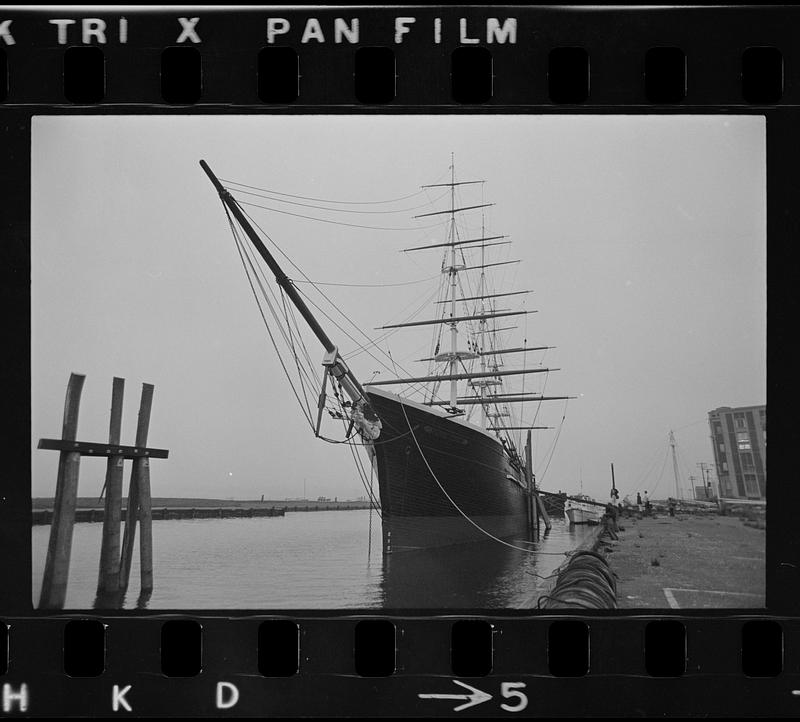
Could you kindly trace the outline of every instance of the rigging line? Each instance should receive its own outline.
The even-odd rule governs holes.
[[[357,224],[305,215],[248,202],[236,200],[239,205],[245,205],[259,208],[282,214],[335,225],[374,230],[389,231],[413,231],[434,228],[442,225],[442,222],[436,223],[429,225],[413,227],[381,227],[361,224]]]
[[[532,424],[532,425],[536,425],[537,420],[542,406],[543,401],[538,401],[537,407]],[[545,377],[542,386],[541,394],[544,395],[549,377],[549,371],[545,373]],[[542,358],[542,363],[544,363],[544,354]],[[547,353],[545,350],[545,354]]]
[[[291,350],[294,358],[302,393],[308,408],[311,408],[306,392],[305,384],[303,378],[303,374],[300,367],[300,360],[294,346],[294,337],[286,306],[286,301],[285,294],[281,288],[281,299],[284,315],[291,344]]]
[[[321,385],[302,339],[296,319],[290,308],[291,319],[294,324],[295,334],[292,333],[292,326],[286,313],[287,309],[283,298],[279,301],[274,291],[264,276],[263,271],[254,260],[254,254],[251,248],[249,254],[247,244],[240,237],[240,240],[263,295],[264,301],[269,308],[286,345],[293,356],[309,417],[313,416],[311,405],[306,394],[306,387],[313,389],[319,394]],[[305,358],[305,365],[298,355],[293,335],[297,336],[298,344]],[[282,303],[284,307],[284,315],[285,327],[276,309]],[[273,301],[268,300],[270,295]]]
[[[346,443],[353,458],[357,473],[362,484],[362,485],[369,495],[371,503],[375,503],[375,501],[366,485],[366,474],[361,463],[354,446],[352,445],[351,440],[356,434],[355,434],[345,439],[344,442],[337,442],[340,443]],[[342,422],[345,427],[347,426],[345,420],[343,417]]]
[[[306,275],[271,237],[245,210],[244,214],[269,241],[276,249],[299,274],[308,280]],[[323,291],[318,288],[314,287],[317,292],[359,333],[370,342],[370,337],[345,314],[337,306]],[[350,334],[306,294],[299,288],[297,288],[298,293],[300,293],[327,318],[349,338],[355,343],[359,343]],[[386,364],[369,351],[365,349],[367,354],[387,370],[391,370]],[[409,374],[407,370],[400,366],[404,374]],[[379,348],[378,348],[384,355],[388,355]]]
[[[670,446],[668,441],[667,443],[666,450],[663,463],[662,462],[662,467],[655,485],[653,488],[651,493],[654,494],[663,476],[664,471],[666,467],[667,460],[669,456]]]
[[[366,442],[359,442],[351,440],[355,437],[355,434],[351,435],[348,439],[341,441],[337,441],[321,438],[332,443],[342,443],[346,442],[361,447],[379,446],[384,444],[393,443],[409,435],[411,433],[407,431],[400,434],[398,434],[387,439],[381,440],[373,440]]]
[[[565,421],[567,405],[568,405],[568,400],[566,400],[562,417],[559,427],[555,436],[545,468],[539,478],[540,486],[543,481],[551,461]]]
[[[376,498],[372,483],[372,465],[370,465],[370,477],[369,486],[367,486],[366,477],[366,471],[362,469],[359,473],[359,477],[370,501],[370,512],[373,508],[377,512],[380,519],[382,520],[382,513],[378,499]],[[355,459],[358,458],[358,453],[355,447],[352,443],[348,444]]]
[[[309,386],[318,392],[321,388],[314,372],[315,367],[311,362],[308,352],[303,343],[296,318],[292,315],[300,346],[303,351],[308,366],[300,369],[299,362],[291,337],[291,326],[286,318],[286,330],[268,299],[267,292],[272,298],[276,307],[279,303],[278,299],[271,285],[267,280],[262,269],[254,258],[253,250],[239,237],[249,263],[258,279],[258,284],[273,315],[286,345],[291,349],[295,359],[301,384],[303,384],[302,375],[304,375]],[[284,310],[284,316],[286,316],[285,300],[282,299]],[[311,407],[306,398],[309,411]],[[289,333],[287,337],[287,328]]]
[[[680,474],[681,472],[681,466],[686,470],[687,468],[685,462],[682,458],[680,451],[676,443],[675,453],[679,466],[678,473],[679,471],[679,489],[682,493],[686,487],[684,480]],[[694,491],[691,488],[690,486],[690,491]]]
[[[310,376],[315,382],[312,386],[318,395],[321,390],[321,383],[318,379],[318,375],[316,371],[318,367],[313,361],[305,344],[302,340],[302,334],[297,319],[296,311],[293,306],[289,306],[289,311],[306,363],[306,367]]]
[[[383,288],[413,285],[429,281],[442,275],[438,273],[432,276],[414,281],[395,283],[367,284],[354,284],[330,282],[321,282],[308,279],[303,280],[297,279],[289,279],[294,283],[304,283],[311,284],[315,286],[336,286],[351,287],[374,288]]]
[[[251,220],[254,224],[278,251],[304,278],[309,279],[306,275],[291,259],[273,239],[265,232],[263,228],[245,212],[246,217]],[[316,291],[347,321],[365,338],[370,341],[370,337],[360,328],[345,314],[337,306],[323,291],[315,287]],[[359,343],[351,336],[326,313],[304,293],[298,287],[297,291],[301,293],[323,313],[330,320],[355,343]],[[380,363],[372,354],[368,354],[374,359]],[[389,367],[384,365],[385,369],[389,370]],[[402,370],[406,373],[405,369]]]
[[[227,206],[223,203],[231,228],[234,232],[234,238],[236,242],[238,252],[243,265],[250,286],[258,307],[261,316],[279,360],[281,366],[292,390],[311,429],[315,428],[310,415],[304,407],[297,392],[282,358],[273,334],[262,308],[258,301],[257,294],[246,265],[242,251],[239,245],[239,241],[235,232],[233,222],[228,211]]]
[[[363,461],[355,445],[352,442],[348,444],[349,448],[357,466],[359,475],[366,491],[368,489],[367,484],[367,476],[366,471],[364,468]],[[370,496],[371,501],[376,507],[378,506],[377,502],[373,496]]]
[[[327,203],[350,205],[361,205],[386,204],[408,199],[424,193],[427,195],[427,189],[421,188],[413,193],[396,198],[383,200],[367,201],[349,201],[326,199],[309,197],[272,190],[242,183],[227,179],[219,179],[224,183],[236,185],[277,195],[288,197]],[[444,173],[435,180],[441,179],[447,173]]]
[[[498,538],[484,529],[465,513],[452,498],[444,488],[433,471],[419,443],[411,425],[405,410],[405,405],[401,403],[400,405],[412,437],[419,453],[434,481],[452,506],[460,515],[480,532],[489,538],[505,546],[527,553],[535,554],[537,550],[533,550],[523,547],[517,546]]]
[[[284,327],[272,303],[268,297],[267,292],[272,295],[276,307],[279,301],[267,283],[266,289],[258,273],[259,269],[253,258],[247,251],[247,246],[240,236],[238,241],[247,259],[249,265],[261,291],[265,302],[274,318],[285,344],[292,352],[298,372],[298,378],[303,389],[303,395],[306,401],[306,408],[309,419],[312,415],[311,406],[306,396],[303,381],[303,375],[311,387],[315,388],[317,383],[313,373],[309,374],[309,369],[301,368],[297,354],[293,347],[292,341],[287,335],[287,330],[291,334],[291,327],[287,321],[287,328]],[[257,305],[261,306],[256,297]]]
[[[245,217],[246,215],[264,236],[292,266],[301,276],[310,282],[310,280],[303,271],[284,251],[260,225],[244,210]],[[368,340],[370,340],[369,336],[347,317],[331,299],[324,293],[317,288],[312,282],[316,291],[345,319],[363,336]],[[313,302],[308,295],[304,293],[298,288],[298,293],[302,293],[312,304]],[[336,323],[331,317],[326,314],[326,318]],[[316,308],[325,313],[317,304],[314,304]],[[353,342],[358,343],[355,339],[348,335]],[[337,327],[345,333],[344,329],[337,325]]]
[[[528,317],[527,314],[524,318],[524,325],[523,329],[524,339],[523,345],[527,350],[528,323]],[[525,401],[520,405],[519,416],[520,420],[522,420],[527,409],[525,407]],[[522,368],[527,368],[527,360],[528,350],[523,352]],[[524,373],[522,380],[522,393],[524,396],[525,390],[526,375]],[[518,433],[520,448],[522,445],[522,429]],[[550,372],[545,372],[546,376]],[[538,405],[541,406],[541,400]],[[523,300],[523,306],[525,305]]]
[[[352,440],[356,434],[354,434],[345,440],[355,463],[356,469],[362,484],[370,499],[371,503],[378,507],[378,505],[374,498],[371,488],[368,489],[366,482],[366,473],[363,467],[363,463],[357,452],[356,448],[352,442]],[[346,423],[344,418],[342,418],[342,423],[346,428]],[[382,518],[380,511],[378,515]]]
[[[396,375],[398,373],[397,368],[398,370],[398,367],[391,354],[391,350],[387,348],[387,352],[390,359],[393,365],[393,370]]]
[[[376,211],[339,208],[332,208],[311,204],[302,203],[283,199],[250,191],[246,191],[234,188],[225,188],[231,192],[250,195],[271,201],[309,208],[325,211],[352,214],[371,214],[376,215],[406,213],[422,208],[428,207],[440,200],[446,193],[442,194],[437,198],[412,207],[393,210],[374,210]]]
[[[259,264],[252,248],[241,240],[242,244],[249,263],[259,281],[259,285],[265,300],[273,314],[286,344],[297,357],[292,338],[292,331],[287,314],[285,300],[282,295],[280,302],[271,285],[267,279],[262,268]],[[297,334],[298,340],[308,364],[308,369],[304,369],[306,374],[311,371],[310,378],[314,379],[313,368],[307,350],[303,344],[301,335],[296,320],[293,316],[295,330]],[[283,305],[285,329],[274,309],[278,305]],[[273,299],[270,303],[268,296]]]
[[[681,455],[681,452],[676,445],[676,453],[680,462],[683,466],[683,469],[686,474],[686,479],[689,486],[689,491],[692,497],[694,496],[694,485],[692,485],[689,477],[693,476],[693,471]],[[700,485],[705,486],[705,479],[701,471],[699,479],[701,483]]]
[[[657,465],[657,461],[661,448],[657,447],[644,468],[644,473],[639,474],[637,478],[636,487],[637,490],[642,487],[645,481],[654,470]]]
[[[343,355],[346,361],[354,357],[362,352],[366,346],[372,345],[376,346],[401,329],[395,328],[381,335],[374,339],[370,339],[367,343],[358,344],[356,348]],[[410,321],[417,317],[428,304],[433,297],[439,293],[437,288],[423,300],[423,301],[411,315],[404,318],[403,321]],[[412,304],[408,304],[398,316],[402,318],[402,313]]]
[[[359,479],[366,492],[370,499],[371,503],[378,507],[378,504],[373,495],[372,490],[367,488],[366,481],[366,473],[357,452],[352,440],[358,432],[356,432],[343,440],[345,441],[337,443],[346,443],[354,462]],[[344,418],[342,418],[342,424],[346,429],[347,424]]]
[[[371,505],[376,511],[380,519],[383,519],[379,503],[371,486],[367,486],[366,476],[366,472],[360,464],[360,458],[356,449],[352,443],[347,443],[354,460],[361,483],[367,493]]]
[[[369,513],[368,542],[368,566],[371,558],[372,536],[372,516],[373,506],[370,502]],[[372,463],[370,466],[370,475],[369,486],[371,491],[373,487],[373,476],[374,466]]]
[[[285,314],[288,308],[288,313],[292,321],[298,341],[306,362],[305,372],[310,380],[310,384],[315,390],[318,395],[321,390],[321,383],[318,379],[317,366],[312,360],[309,352],[303,340],[303,336],[298,323],[294,305],[286,305],[283,289],[280,288]],[[268,283],[267,285],[274,297],[274,292]],[[262,266],[261,270],[263,278],[264,271]],[[266,277],[264,279],[266,284]]]
[[[332,317],[311,298],[301,290],[297,289],[300,294],[342,332],[348,338],[355,343],[359,343],[356,339]],[[373,354],[366,346],[363,351],[386,370],[396,373],[396,369],[391,367],[385,362]],[[379,347],[375,348],[386,356],[394,365],[394,359]],[[419,384],[410,385],[412,390],[419,390]],[[406,373],[410,373],[398,365],[396,366]],[[339,309],[333,303],[329,301],[338,312]],[[356,328],[355,324],[351,324]],[[370,338],[364,334],[368,339]]]
[[[299,288],[296,289],[300,293],[316,308],[352,341],[357,344],[360,343],[334,319],[305,293]],[[370,342],[370,337],[348,317],[337,306],[324,292],[319,289],[315,289],[354,329]],[[304,272],[300,269],[274,241],[254,220],[253,222],[256,226],[281,254],[301,275],[305,276]],[[363,350],[386,370],[393,370],[368,350]],[[394,362],[380,347],[376,347],[382,354]],[[409,373],[401,366],[399,366],[405,374]]]

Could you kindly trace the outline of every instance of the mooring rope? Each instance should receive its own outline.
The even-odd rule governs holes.
[[[504,546],[531,554],[542,555],[546,554],[560,556],[566,555],[570,552],[546,552],[529,549],[512,544],[501,539],[493,535],[478,524],[465,513],[452,498],[440,483],[436,475],[433,471],[417,439],[406,413],[404,404],[400,403],[400,405],[415,444],[429,472],[437,485],[449,502],[457,512],[481,533],[490,539]]]
[[[605,608],[617,608],[616,593],[616,579],[605,558],[599,553],[588,550],[580,550],[574,554],[563,570],[558,573],[558,578],[554,587],[549,594],[540,596],[537,600],[537,608],[549,609],[558,607],[600,609]]]
[[[371,558],[371,550],[372,528],[373,495],[373,478],[374,468],[372,464],[371,465],[369,485],[370,501],[369,514],[368,546],[368,563]]]

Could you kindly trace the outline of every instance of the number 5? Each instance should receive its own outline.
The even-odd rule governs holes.
[[[519,712],[525,709],[528,704],[528,698],[524,693],[516,690],[525,688],[527,684],[520,682],[503,682],[501,685],[501,694],[505,699],[514,698],[520,700],[514,705],[509,705],[504,703],[500,705],[503,710],[510,712]]]

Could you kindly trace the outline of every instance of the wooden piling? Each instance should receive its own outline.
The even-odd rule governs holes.
[[[80,452],[60,451],[55,502],[39,606],[44,609],[61,609],[64,605],[67,587],[72,540],[75,518],[80,458]],[[67,388],[62,428],[62,440],[75,441],[76,437],[81,393],[85,379],[84,375],[71,373]]]
[[[141,589],[142,593],[151,593],[153,588],[153,554],[152,531],[152,513],[151,490],[149,459],[143,457],[140,461],[141,467],[139,485],[139,512],[140,532]]]
[[[104,597],[117,594],[119,588],[122,499],[122,491],[124,467],[124,457],[120,456],[108,456],[105,482],[106,492],[104,512],[100,564],[97,592],[97,597]],[[109,446],[118,446],[121,442],[121,433],[124,387],[124,379],[115,377],[112,386],[112,396],[109,433]]]
[[[136,525],[138,517],[138,498],[135,467],[131,472],[127,505],[125,516],[125,523],[120,560],[119,583],[119,591],[123,594],[127,591],[136,533]]]
[[[143,457],[134,460],[133,465],[138,473],[140,539],[141,583],[141,593],[146,594],[152,593],[153,585],[152,509],[149,458]],[[142,385],[142,391],[138,421],[136,440],[137,446],[146,446],[148,436],[154,386],[146,383]]]
[[[533,483],[533,465],[531,439],[531,431],[528,429],[525,450],[525,466],[524,470],[528,497],[527,512],[529,529],[534,532],[537,539],[539,535],[538,520]]]
[[[140,552],[142,592],[152,591],[152,516],[149,469],[149,459],[145,457],[138,457],[133,460],[130,482],[127,511],[120,566],[120,591],[125,592],[129,586],[130,570],[135,541],[137,520],[141,522]],[[137,426],[136,447],[146,447],[150,416],[152,404],[153,385],[144,383],[142,387],[142,393]]]
[[[536,490],[533,474],[533,463],[531,441],[531,433],[529,429],[528,433],[526,447],[527,466],[530,477],[530,488],[533,502],[532,509],[534,515],[536,519],[537,537],[538,537],[540,526],[539,519],[543,520],[548,531],[552,528],[552,524],[548,514]]]

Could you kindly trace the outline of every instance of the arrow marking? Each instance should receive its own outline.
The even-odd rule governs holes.
[[[417,695],[421,699],[467,700],[466,703],[456,706],[453,711],[460,711],[485,702],[493,698],[491,695],[458,680],[451,680],[456,684],[470,691],[470,694],[445,694],[423,693]]]

